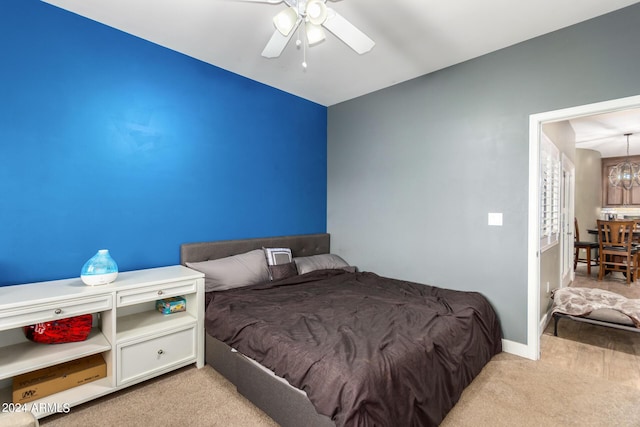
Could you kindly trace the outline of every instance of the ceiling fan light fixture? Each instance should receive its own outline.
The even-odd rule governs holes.
[[[294,7],[290,7],[283,10],[276,15],[273,19],[274,24],[278,31],[284,36],[288,36],[295,26],[298,18],[298,13]]]
[[[305,26],[307,40],[309,45],[313,45],[322,41],[325,39],[325,33],[321,26],[310,23],[307,23]]]
[[[275,28],[261,55],[266,58],[278,58],[289,43],[293,34],[297,31],[296,42],[298,48],[302,43],[302,39],[306,38],[304,46],[316,44],[325,39],[325,29],[330,32],[358,54],[363,54],[369,51],[375,46],[375,42],[346,19],[340,15],[334,10],[326,6],[326,0],[242,0],[246,1],[254,1],[274,3],[285,3],[288,7],[272,18]],[[303,24],[305,28],[299,28]]]
[[[321,25],[326,20],[327,16],[327,9],[325,3],[321,0],[311,0],[307,2],[305,10],[305,14],[309,22],[315,25]]]

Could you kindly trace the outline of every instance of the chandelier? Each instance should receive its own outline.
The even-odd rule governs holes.
[[[626,133],[625,135],[627,139],[627,154],[624,161],[616,165],[610,170],[609,179],[610,184],[615,187],[621,187],[628,191],[633,186],[640,186],[640,166],[636,163],[630,161],[629,152],[629,137],[632,133]]]

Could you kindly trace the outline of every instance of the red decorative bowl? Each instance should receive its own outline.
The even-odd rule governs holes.
[[[78,316],[30,325],[23,328],[26,338],[34,342],[50,344],[65,343],[82,341],[86,340],[92,328],[93,318],[91,314],[87,314]]]

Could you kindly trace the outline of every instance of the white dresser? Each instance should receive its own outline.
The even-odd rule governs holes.
[[[117,281],[110,284],[92,287],[86,285],[78,278],[11,286],[0,288],[0,403],[12,402],[12,378],[17,375],[98,353],[102,354],[107,366],[107,377],[24,404],[38,417],[49,415],[58,408],[68,408],[181,367],[194,363],[199,368],[204,365],[204,275],[181,265],[118,273]],[[61,344],[39,344],[27,340],[22,331],[22,326],[89,313],[93,314],[94,325],[87,341]],[[155,309],[155,300],[182,295],[186,300],[186,311],[164,315]]]

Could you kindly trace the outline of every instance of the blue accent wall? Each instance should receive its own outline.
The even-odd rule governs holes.
[[[36,0],[3,0],[0,4],[0,190],[0,286],[79,276],[81,266],[99,249],[109,249],[122,271],[179,263],[179,244],[186,242],[326,232],[326,150],[327,108],[234,74]]]

